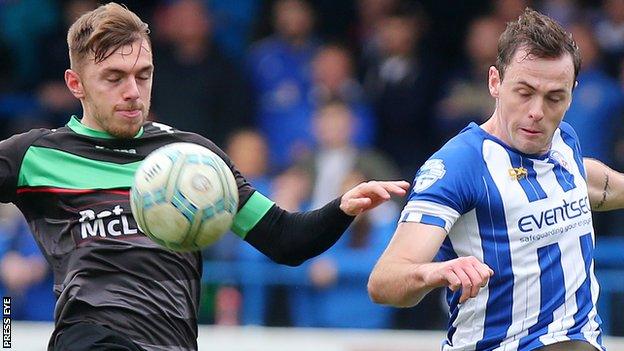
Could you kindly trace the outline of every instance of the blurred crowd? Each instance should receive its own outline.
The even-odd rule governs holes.
[[[583,65],[566,120],[577,129],[585,155],[599,159],[618,170],[624,168],[624,0],[490,0],[343,0],[139,0],[122,2],[149,23],[153,39],[155,71],[150,119],[208,137],[224,149],[254,186],[287,210],[312,209],[340,195],[342,190],[366,179],[411,179],[427,157],[471,121],[482,122],[492,114],[494,101],[489,95],[486,82],[488,67],[495,62],[498,37],[507,22],[515,19],[528,5],[558,20],[573,34],[583,54]],[[396,311],[372,305],[366,293],[366,276],[391,237],[402,203],[391,203],[357,220],[338,244],[327,253],[297,269],[311,281],[308,286],[246,289],[236,286],[209,286],[207,290],[207,322],[253,324],[278,324],[321,327],[442,328],[445,317],[436,294],[415,310]],[[0,0],[0,138],[35,127],[52,127],[65,124],[71,115],[81,115],[80,104],[65,87],[62,74],[69,65],[66,40],[67,27],[81,14],[99,5],[97,0]],[[0,278],[4,295],[12,295],[24,319],[51,319],[53,306],[48,270],[19,215],[9,206],[0,215]],[[206,260],[260,262],[266,259],[231,236],[205,252]],[[617,213],[595,217],[597,235],[623,235],[624,220]],[[236,318],[220,318],[219,310],[235,308]]]

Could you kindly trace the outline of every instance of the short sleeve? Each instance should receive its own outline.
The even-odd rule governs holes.
[[[482,191],[479,180],[479,171],[483,166],[481,154],[478,149],[460,140],[452,140],[425,162],[416,175],[408,201],[400,217],[400,222],[416,222],[441,227],[448,233],[453,225],[461,215],[475,207],[476,201]]]
[[[16,193],[18,181],[20,173],[21,165],[27,150],[34,141],[44,134],[46,130],[42,129],[35,129],[26,133],[15,135],[0,142],[0,202],[14,202],[16,198]]]

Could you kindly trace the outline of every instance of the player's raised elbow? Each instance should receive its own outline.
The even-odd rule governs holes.
[[[368,281],[367,286],[367,290],[370,298],[374,303],[388,305],[397,306],[397,298],[392,292],[389,288],[389,283],[384,279],[383,274],[378,271],[377,266],[371,274]]]
[[[387,304],[388,302],[386,296],[383,292],[383,288],[375,278],[375,277],[372,273],[367,284],[367,288],[368,294],[372,302],[379,304]]]

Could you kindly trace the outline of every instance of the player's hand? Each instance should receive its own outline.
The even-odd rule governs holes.
[[[405,181],[369,181],[360,184],[351,189],[344,194],[341,199],[340,209],[348,215],[355,216],[363,212],[373,208],[390,199],[392,195],[404,196],[411,185]]]
[[[436,269],[433,270],[424,277],[426,286],[437,287],[448,286],[452,292],[462,288],[462,293],[459,300],[460,304],[470,299],[476,297],[480,289],[486,286],[491,276],[494,276],[494,271],[488,266],[477,259],[473,256],[466,256],[436,264]]]

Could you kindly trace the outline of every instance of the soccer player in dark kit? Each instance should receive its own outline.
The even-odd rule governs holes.
[[[15,203],[23,212],[40,247],[52,267],[55,277],[54,291],[58,297],[55,312],[55,329],[48,346],[48,350],[197,350],[197,319],[202,261],[200,252],[182,253],[170,251],[154,243],[138,230],[129,206],[129,189],[138,165],[153,150],[172,142],[191,142],[207,147],[222,157],[234,174],[239,188],[239,208],[232,228],[236,234],[278,263],[296,265],[323,252],[335,243],[357,214],[372,208],[389,199],[392,194],[404,195],[409,184],[405,182],[368,182],[360,184],[318,210],[298,213],[286,212],[255,190],[236,169],[227,155],[210,141],[196,134],[183,132],[164,125],[147,121],[154,68],[148,26],[131,11],[115,3],[109,3],[83,15],[69,28],[68,39],[71,68],[65,72],[66,85],[83,106],[82,118],[72,117],[66,125],[57,129],[38,129],[14,136],[0,143],[0,201]]]

